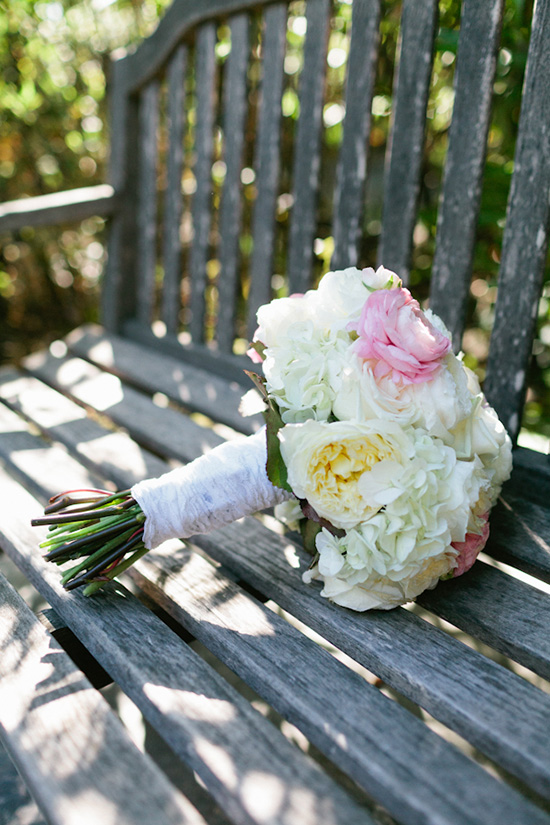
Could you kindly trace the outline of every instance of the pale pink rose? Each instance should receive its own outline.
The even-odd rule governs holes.
[[[442,358],[451,350],[451,342],[425,316],[418,303],[404,287],[391,290],[377,290],[369,295],[363,307],[359,321],[349,328],[355,329],[359,336],[352,349],[362,358],[371,362],[375,377],[391,376],[394,381],[404,384],[425,382],[433,377],[440,367]]]
[[[253,363],[261,364],[263,361],[262,357],[260,355],[256,349],[252,347],[250,347],[247,351],[246,353]]]
[[[457,565],[453,573],[453,577],[460,576],[471,568],[480,552],[486,545],[489,535],[488,513],[483,515],[484,523],[481,534],[469,533],[466,534],[464,542],[454,542],[450,545],[458,551],[458,556],[456,557]]]

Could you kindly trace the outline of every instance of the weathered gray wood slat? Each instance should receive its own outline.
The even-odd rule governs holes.
[[[73,358],[62,362],[46,359],[34,370],[34,376],[0,375],[0,398],[27,418],[34,421],[53,438],[63,441],[72,452],[90,454],[98,466],[104,444],[106,456],[117,449],[123,456],[135,452],[135,445],[130,444],[127,437],[118,432],[117,444],[108,435],[115,435],[91,420],[87,427],[87,439],[92,443],[91,447],[82,446],[84,424],[79,425],[79,434],[76,440],[72,434],[74,421],[84,421],[85,413],[77,404],[93,409],[99,397],[102,415],[131,434],[133,440],[148,450],[171,456],[174,460],[185,462],[206,453],[224,440],[210,428],[201,426],[172,408],[158,406],[150,397],[124,385],[117,377],[106,375],[89,363]],[[144,473],[152,474],[163,472],[163,465],[144,451],[141,456]],[[64,372],[73,377],[66,380],[60,379]],[[105,464],[104,469],[110,468],[113,464]],[[60,393],[70,394],[71,400]]]
[[[279,768],[275,730],[265,735],[262,726],[247,735],[245,746],[235,718],[246,714],[228,688],[224,687],[177,639],[156,624],[153,617],[128,595],[123,600],[106,594],[101,598],[101,610],[79,595],[69,597],[60,590],[57,571],[37,557],[32,544],[34,535],[28,525],[31,508],[37,506],[22,490],[13,491],[0,472],[0,495],[9,495],[22,522],[4,527],[3,546],[53,606],[108,670],[182,758],[187,758],[220,802],[226,801],[228,775],[211,777],[223,746],[245,786],[250,770],[259,778],[266,758],[272,774],[274,764]],[[492,813],[485,821],[499,823],[523,821],[547,823],[550,819],[474,766],[451,746],[445,745],[414,718],[375,691],[366,691],[366,683],[347,674],[344,695],[356,685],[352,701],[336,702],[336,708],[347,707],[352,719],[348,731],[338,719],[338,731],[331,731],[347,770],[369,786],[385,790],[383,802],[393,810],[407,810],[409,822],[418,822],[414,811],[423,810],[422,822],[477,823],[484,808]],[[244,636],[242,643],[265,639],[269,662],[274,662],[287,685],[289,669],[282,653],[303,665],[302,645],[297,632],[279,639],[274,619],[258,621],[258,607],[247,601],[254,609],[247,619],[244,613],[231,626],[232,636]],[[332,658],[326,657],[319,680],[313,680],[318,689],[327,691],[327,700],[313,702],[310,672],[304,672],[305,713],[319,713],[321,727],[327,730],[325,721],[329,695],[338,698],[339,691],[333,691]],[[333,817],[323,811],[323,821],[364,822],[365,814],[348,807],[337,807]],[[281,761],[293,784],[312,790],[311,776],[305,781],[285,752]],[[203,598],[209,608],[233,603],[231,591],[217,587],[215,593]],[[209,613],[213,633],[217,626],[220,649],[228,645],[227,633],[223,633],[217,613]],[[297,818],[289,817],[287,810],[277,821],[308,821],[302,800]],[[232,806],[226,809],[235,817],[234,771],[230,778]],[[265,801],[261,798],[261,816],[244,820],[265,821]],[[298,707],[293,693],[299,680],[299,667],[291,688],[293,706]],[[329,779],[322,777],[323,794],[330,794]],[[367,702],[368,706],[358,717],[352,711]],[[201,703],[191,702],[200,684]],[[355,728],[365,725],[365,738],[359,736]],[[444,782],[452,774],[453,784],[451,791]],[[261,669],[265,675],[266,657],[261,655]],[[39,466],[48,461],[36,456]],[[395,745],[385,745],[394,735]],[[331,678],[323,678],[325,667]],[[531,747],[537,752],[536,738]],[[90,612],[93,608],[93,630]],[[12,529],[17,535],[14,543]]]
[[[220,243],[219,250],[220,271],[218,277],[218,311],[216,331],[216,339],[221,350],[231,352],[235,335],[234,320],[239,260],[239,237],[241,226],[241,201],[242,195],[240,178],[242,165],[245,130],[245,119],[247,103],[247,70],[250,51],[249,40],[249,18],[245,13],[230,20],[231,50],[228,60],[223,107],[224,161],[227,168],[221,198],[219,220]]]
[[[329,30],[330,10],[330,0],[309,0],[306,10],[307,29],[304,50],[303,65],[300,81],[299,97],[300,111],[295,142],[293,166],[293,205],[291,211],[288,244],[287,273],[290,293],[305,292],[310,285],[312,272],[313,246],[316,218],[316,203],[320,165],[320,151],[324,88],[326,69],[326,47]]]
[[[538,2],[535,7],[522,102],[519,131],[515,156],[515,167],[509,199],[500,268],[496,313],[488,364],[485,391],[514,440],[521,424],[521,411],[525,395],[528,368],[548,243],[549,204],[547,194],[550,187],[550,61],[550,9],[547,2]]]
[[[432,591],[427,591],[417,599],[420,604],[456,626],[548,679],[550,675],[550,641],[548,635],[548,628],[550,624],[550,596],[479,561],[467,575],[444,583]]]
[[[367,648],[367,652],[363,651],[362,663],[379,673],[392,684],[407,694],[411,693],[410,682],[414,685],[411,697],[426,703],[426,692],[430,697],[426,707],[446,723],[457,727],[460,732],[472,738],[476,745],[494,755],[496,749],[500,757],[502,727],[507,725],[506,718],[494,719],[494,711],[490,713],[490,708],[499,709],[506,708],[508,703],[507,693],[516,695],[519,688],[517,684],[509,684],[510,676],[504,676],[497,666],[492,665],[496,675],[488,679],[489,685],[482,683],[480,689],[481,696],[477,696],[467,677],[465,686],[459,688],[455,686],[452,690],[446,680],[450,678],[453,683],[460,681],[448,663],[455,662],[454,667],[460,666],[463,680],[466,672],[471,673],[477,670],[479,676],[480,662],[486,669],[488,666],[482,656],[475,660],[476,654],[466,651],[458,642],[451,640],[432,628],[427,632],[432,634],[432,639],[428,636],[423,648],[419,648],[419,639],[415,637],[415,633],[420,633],[413,623],[412,636],[410,627],[400,627],[392,642],[392,654],[401,659],[408,650],[413,660],[408,669],[405,662],[399,660],[400,674],[395,685],[395,674],[387,674],[391,669],[391,663],[385,662],[378,668],[373,666],[372,649]],[[295,574],[287,569],[279,568],[279,575],[275,575],[272,567],[276,553],[287,542],[279,537],[273,536],[255,521],[250,520],[250,528],[254,533],[245,544],[256,548],[256,555],[248,562],[253,566],[255,575],[257,570],[262,570],[262,555],[269,559],[271,567],[262,583],[252,578],[253,584],[271,595],[280,596],[277,592],[273,593],[273,583],[279,579],[292,578]],[[319,598],[315,588],[305,588],[298,579],[289,585],[304,590],[298,593],[294,590],[283,605],[293,612],[293,604],[305,604],[305,616],[315,617],[315,604],[308,604],[306,593],[316,604],[322,615],[330,607]],[[213,551],[210,538],[196,540],[214,555],[219,553],[226,554],[221,560],[227,565],[234,565],[239,556],[236,552],[235,541],[223,534],[221,543]],[[513,770],[521,770],[524,763],[518,760],[517,742],[504,747],[512,750],[504,757],[514,766]],[[513,618],[510,613],[515,614],[515,605],[519,597],[509,599],[502,607],[501,616],[508,612],[509,617],[508,626],[513,626]],[[26,414],[33,417],[40,423],[40,410],[33,411],[30,405],[23,408]],[[488,687],[492,684],[502,684],[501,690],[505,691],[504,695],[497,695]],[[445,676],[442,685],[433,660],[439,662]],[[372,640],[369,648],[378,641],[371,625],[367,630],[368,636]],[[532,706],[532,698],[528,695],[521,698],[524,708]],[[424,675],[419,674],[419,661],[426,661]],[[348,629],[348,635],[354,639],[357,635],[357,629]],[[43,397],[34,398],[41,408],[44,404]],[[465,672],[463,657],[471,658]],[[414,622],[413,617],[406,614],[405,622]],[[337,615],[347,615],[345,611],[336,608]],[[531,764],[528,769],[530,777],[534,772]],[[335,643],[345,647],[340,637]],[[32,464],[36,477],[37,473],[34,460]],[[59,428],[56,435],[63,437]],[[530,743],[530,753],[533,753],[533,747]],[[524,596],[524,601],[527,606],[529,602]],[[495,731],[498,732],[495,745]],[[398,641],[403,638],[401,647]],[[244,551],[248,557],[249,552]]]
[[[16,371],[7,370],[0,375],[0,398],[13,409],[17,409],[31,419],[34,417],[38,425],[53,438],[58,438],[60,433],[64,434],[62,441],[85,466],[112,478],[115,483],[123,488],[127,486],[128,472],[133,465],[141,468],[135,478],[135,482],[146,476],[156,476],[164,472],[164,464],[159,458],[140,447],[122,432],[109,431],[97,422],[87,417],[85,411],[58,393],[50,390],[38,381],[20,376]],[[86,364],[73,363],[68,366],[77,385],[79,380],[74,375],[86,376]],[[118,393],[120,399],[120,388],[113,385],[113,376],[107,383],[107,391]],[[96,381],[94,389],[96,401],[103,391],[100,382]],[[89,405],[94,396],[92,392],[85,402]],[[139,405],[135,411],[139,415]]]
[[[439,211],[435,253],[432,272],[430,307],[441,316],[452,333],[455,349],[460,347],[471,275],[477,218],[479,206],[497,50],[499,39],[503,6],[503,0],[488,0],[482,4],[475,0],[464,0],[462,11],[455,81],[455,96],[441,201]]]
[[[137,212],[137,186],[138,180],[136,159],[139,152],[139,98],[127,95],[128,65],[124,59],[113,62],[110,68],[110,86],[109,107],[110,141],[109,179],[115,190],[121,193],[119,206],[110,223],[107,248],[108,252],[106,268],[101,291],[101,316],[104,324],[112,331],[119,330],[126,317],[135,316],[137,297],[136,280],[137,254],[134,230]]]
[[[91,685],[58,644],[45,630],[27,605],[0,573],[0,734],[50,825],[90,824],[100,821],[123,821],[129,823],[184,823],[204,825],[203,818],[168,781],[148,757],[140,753],[101,695]]]
[[[296,633],[293,628],[266,608],[254,602],[200,557],[183,550],[177,554],[155,553],[140,564],[135,574],[147,593],[157,598],[166,609],[272,704],[276,709],[297,726],[323,751],[399,819],[414,820],[417,810],[423,810],[423,822],[490,821],[480,799],[478,782],[485,784],[481,775],[474,780],[475,768],[461,757],[456,759],[448,745],[437,744],[434,735],[427,732],[423,724],[395,705],[389,704],[382,695],[312,642]],[[437,773],[449,771],[455,759],[453,790],[444,782],[444,794]],[[395,785],[395,759],[400,778],[406,785],[405,795]],[[288,673],[293,673],[292,686],[288,684]],[[257,627],[263,624],[265,632],[258,634]],[[436,753],[437,769],[431,761]],[[381,752],[376,744],[384,740]],[[414,746],[422,739],[422,749]],[[254,646],[247,640],[254,636]],[[469,784],[476,780],[476,790]]]
[[[39,496],[43,489],[43,472],[39,470],[35,461],[36,450],[43,446],[28,430],[28,425],[17,414],[0,402],[0,463],[7,468],[11,476],[19,480],[32,495]],[[53,487],[57,487],[58,492],[67,488],[67,484],[74,488],[106,488],[106,478],[86,469],[75,459],[68,456],[66,451],[58,445],[52,445],[48,453],[49,463],[47,473]]]
[[[27,226],[33,226],[59,224],[66,222],[75,222],[93,216],[110,215],[117,208],[118,198],[112,186],[108,184],[100,184],[95,186],[78,188],[71,190],[1,203],[0,208],[0,232],[15,230]]]
[[[0,743],[0,825],[47,825],[39,810],[1,742]]]
[[[519,495],[506,486],[491,516],[491,542],[487,550],[495,559],[512,565],[542,580],[550,582],[550,517],[548,503],[544,506],[532,499],[536,498],[536,490],[537,478],[526,484],[523,495]]]
[[[392,121],[386,163],[381,237],[378,252],[378,263],[394,271],[403,279],[404,283],[408,282],[412,242],[420,184],[424,144],[426,110],[431,79],[433,46],[438,16],[438,0],[404,0],[402,13],[397,74],[394,83]]]
[[[158,80],[154,79],[142,91],[140,99],[140,144],[138,190],[137,235],[136,240],[138,253],[137,262],[138,318],[145,325],[152,323],[154,309],[157,254],[157,181],[158,145],[158,134],[160,114],[159,102],[160,85]]]
[[[338,270],[358,263],[358,248],[364,210],[364,192],[367,170],[367,160],[371,115],[371,103],[379,34],[378,30],[380,7],[378,0],[372,2],[355,4],[353,8],[351,41],[348,62],[345,99],[346,110],[337,176],[333,217],[334,252],[331,263],[332,270]]]
[[[161,316],[168,334],[174,335],[178,332],[180,305],[180,283],[182,274],[180,228],[182,213],[182,189],[181,185],[183,165],[184,107],[185,77],[187,62],[187,47],[180,44],[170,61],[167,73],[168,92],[167,111],[167,124],[168,140],[167,177],[164,204],[163,235],[163,265],[164,273],[162,289],[162,309]]]
[[[193,237],[190,256],[191,297],[189,311],[189,327],[193,341],[198,344],[205,340],[204,324],[205,318],[205,293],[207,282],[206,269],[210,244],[211,213],[212,203],[212,173],[213,147],[215,76],[216,71],[215,56],[216,28],[212,23],[202,25],[197,33],[195,61],[196,119],[195,135],[196,159],[194,171],[196,182],[196,191],[193,198],[192,207]]]
[[[309,562],[284,539],[269,532],[252,519],[247,519],[209,535],[193,537],[193,542],[227,568],[242,578],[403,694],[417,703],[543,795],[550,795],[550,745],[545,732],[550,711],[550,701],[546,695],[520,678],[403,609],[379,613],[355,614],[330,604],[319,596],[319,587],[303,584],[297,570],[289,570],[299,556],[305,568]],[[517,720],[509,708],[522,707],[522,726],[530,727],[530,735],[517,728]]]
[[[256,314],[258,308],[271,299],[271,280],[273,273],[275,230],[275,214],[278,191],[280,160],[279,154],[280,140],[281,100],[283,81],[283,68],[286,41],[287,3],[278,3],[266,9],[264,15],[262,77],[255,152],[256,189],[257,193],[254,205],[252,228],[253,246],[250,268],[250,284],[248,300],[248,334],[251,340],[257,325]]]
[[[243,392],[253,387],[231,381],[229,384],[213,374],[118,337],[106,335],[101,331],[93,328],[85,328],[70,336],[68,340],[71,351],[146,391],[163,393],[176,402],[190,409],[198,411],[247,434],[255,431],[264,423],[261,415],[243,419],[238,410]]]
[[[246,9],[254,10],[258,8],[258,0],[201,0],[201,3],[173,3],[168,9],[154,32],[141,43],[137,51],[123,59],[128,65],[128,91],[138,91],[155,73],[160,70],[175,47],[197,24],[218,16],[226,17],[235,12],[240,12]],[[261,6],[269,6],[281,0],[262,0]]]
[[[293,745],[179,638],[127,591],[122,596],[110,588],[97,599],[87,599],[79,593],[67,594],[60,585],[58,569],[43,560],[36,551],[37,531],[30,527],[30,518],[40,506],[21,487],[17,487],[0,468],[0,495],[9,497],[17,514],[11,523],[0,527],[0,544],[93,654],[108,670],[177,755],[194,769],[222,808],[235,823],[287,825],[370,823],[368,813],[358,805],[305,755]],[[132,782],[149,789],[139,770],[129,774]],[[149,822],[157,822],[155,816],[150,815]],[[266,820],[267,799],[270,817]]]

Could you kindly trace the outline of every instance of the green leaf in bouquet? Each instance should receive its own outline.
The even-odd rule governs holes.
[[[300,520],[300,528],[304,549],[313,556],[317,555],[316,545],[315,543],[317,535],[321,532],[322,528],[320,523],[307,518]]]
[[[266,404],[269,402],[268,397],[266,386],[266,381],[265,377],[261,376],[254,372],[248,370],[244,370],[245,374],[250,378],[256,388],[259,392],[263,400]]]
[[[280,449],[280,443],[278,437],[278,432],[284,425],[277,407],[270,399],[267,409],[264,414],[266,422],[267,442],[267,458],[266,469],[268,478],[274,486],[284,489],[292,493],[292,489],[288,483],[287,469],[282,457]]]

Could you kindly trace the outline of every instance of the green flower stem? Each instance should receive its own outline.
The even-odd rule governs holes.
[[[131,555],[129,558],[122,562],[106,574],[106,578],[111,580],[122,573],[136,562],[140,558],[149,552],[147,548],[143,547]],[[104,581],[95,581],[86,586],[83,592],[84,596],[88,596],[92,595],[100,589],[105,583]]]
[[[87,541],[92,541],[99,537],[104,538],[112,534],[112,531],[135,522],[139,523],[144,520],[144,516],[140,519],[141,510],[134,515],[131,511],[124,514],[129,518],[121,518],[121,515],[114,516],[102,523],[94,522],[79,530],[72,533],[68,542],[66,537],[57,536],[55,541],[51,541],[47,540],[40,544],[40,548],[53,547],[47,555],[48,560],[55,560],[58,553],[62,553],[63,548],[67,550],[79,548],[85,545]]]
[[[113,549],[124,544],[133,534],[135,529],[133,526],[122,534],[118,534],[112,539],[105,543],[101,543],[99,549],[92,553],[77,565],[64,572],[62,579],[63,585],[83,570],[91,568]]]
[[[102,560],[85,573],[64,585],[66,590],[72,590],[92,580],[95,576],[102,575],[106,567],[115,562],[129,551],[134,549],[137,544],[142,544],[142,536],[141,534],[121,545],[120,544],[113,550],[109,553],[103,555]]]

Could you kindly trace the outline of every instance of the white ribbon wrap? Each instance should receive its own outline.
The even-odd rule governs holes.
[[[147,549],[152,549],[170,538],[185,538],[217,529],[243,517],[291,498],[291,494],[271,484],[266,473],[267,450],[265,427],[254,435],[221,444],[209,453],[196,459],[189,464],[154,479],[145,480],[133,486],[131,492],[145,514],[144,544]]]

